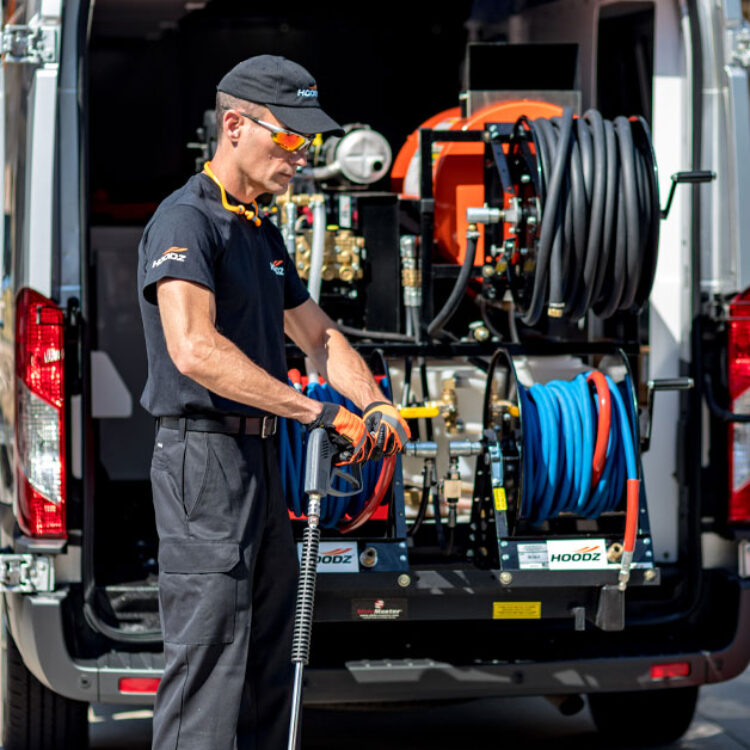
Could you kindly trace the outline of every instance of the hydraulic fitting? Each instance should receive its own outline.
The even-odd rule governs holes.
[[[448,528],[455,528],[457,521],[457,510],[458,502],[461,497],[461,486],[459,466],[457,456],[451,456],[449,472],[442,484],[443,496],[448,505]]]
[[[421,307],[422,297],[421,285],[422,280],[417,247],[417,238],[413,235],[405,235],[400,238],[401,275],[404,307]]]
[[[440,401],[437,402],[440,410],[440,414],[443,418],[445,423],[446,431],[455,433],[459,431],[458,420],[458,411],[457,398],[455,388],[456,385],[455,378],[446,378],[443,382],[443,390]]]
[[[486,205],[482,207],[469,207],[466,211],[466,220],[471,224],[481,223],[482,224],[496,224],[503,220],[505,214],[501,209],[490,207]]]
[[[404,452],[408,455],[421,458],[437,458],[438,447],[437,443],[432,441],[426,441],[418,442],[407,442],[404,447]]]
[[[482,441],[450,441],[448,450],[450,458],[466,457],[480,455],[484,448]]]

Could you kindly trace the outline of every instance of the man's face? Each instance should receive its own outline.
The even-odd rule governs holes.
[[[273,141],[271,131],[245,117],[241,117],[237,125],[240,131],[239,136],[235,142],[234,151],[237,165],[251,184],[254,192],[280,194],[285,192],[298,167],[307,165],[306,150],[290,152],[283,149]],[[279,127],[287,128],[265,107],[256,117],[260,120]]]

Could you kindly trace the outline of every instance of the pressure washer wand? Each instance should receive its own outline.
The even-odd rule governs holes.
[[[322,498],[328,494],[331,480],[331,467],[334,454],[334,448],[324,428],[317,428],[310,433],[307,445],[304,491],[308,494],[307,525],[303,534],[303,543],[298,584],[292,648],[292,662],[295,666],[294,688],[290,720],[288,750],[297,750],[301,709],[303,668],[308,662],[313,615],[320,533],[319,524]]]

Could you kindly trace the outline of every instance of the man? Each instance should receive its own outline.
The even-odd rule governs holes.
[[[315,134],[341,130],[320,108],[315,81],[304,68],[281,57],[265,55],[242,61],[219,82],[217,97],[218,146],[211,163],[162,203],[146,228],[139,249],[139,287],[150,371],[141,404],[159,419],[151,474],[159,539],[159,590],[166,665],[155,706],[153,747],[162,750],[232,750],[236,738],[237,748],[285,748],[291,689],[290,651],[297,565],[290,524],[281,490],[275,445],[276,416],[296,419],[310,427],[324,426],[341,451],[339,460],[356,461],[399,451],[410,433],[394,408],[386,402],[367,367],[328,318],[308,296],[275,226],[257,216],[257,195],[285,192],[297,168],[306,164],[306,150]],[[312,401],[286,385],[284,332],[295,341],[329,383],[364,410],[364,420],[340,406]]]

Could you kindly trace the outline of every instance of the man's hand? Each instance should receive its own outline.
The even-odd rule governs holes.
[[[371,449],[371,441],[362,419],[342,406],[324,401],[322,410],[318,417],[306,425],[308,431],[321,427],[325,428],[330,438],[338,450],[337,465],[365,462],[369,457]]]
[[[365,410],[363,416],[363,421],[373,441],[373,447],[369,458],[375,460],[383,456],[394,455],[402,450],[406,441],[412,436],[407,423],[403,420],[398,411],[391,403],[378,401],[370,404]]]

